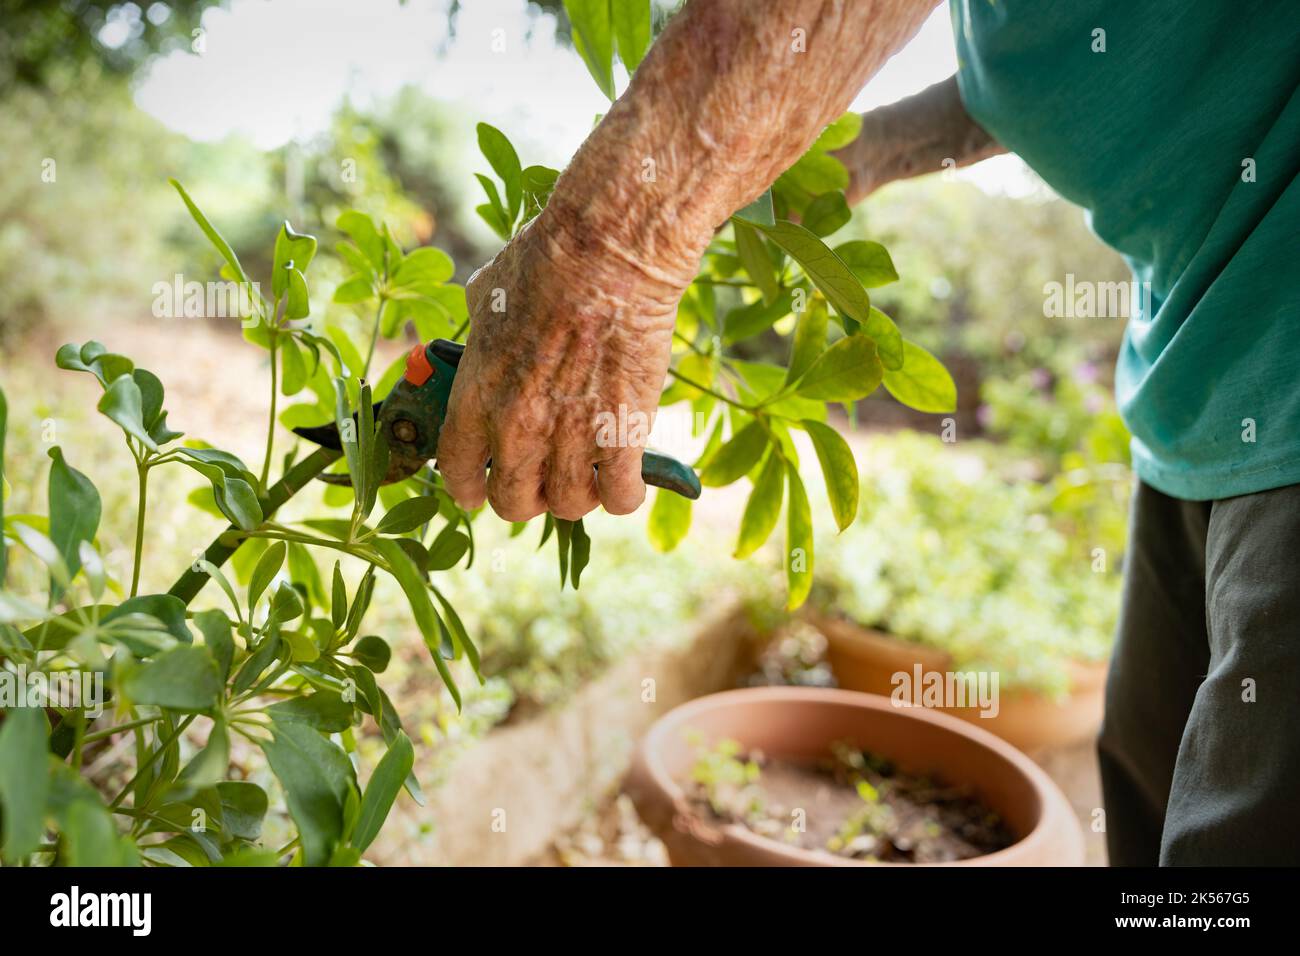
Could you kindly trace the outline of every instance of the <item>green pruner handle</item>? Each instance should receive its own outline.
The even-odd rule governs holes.
[[[695,471],[689,466],[669,456],[645,450],[642,461],[642,477],[646,484],[665,489],[691,500],[698,499],[701,493],[701,483]]]

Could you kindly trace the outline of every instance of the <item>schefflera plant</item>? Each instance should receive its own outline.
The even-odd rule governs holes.
[[[450,285],[450,260],[435,250],[402,251],[389,233],[358,212],[344,213],[339,226],[352,235],[381,301],[360,346],[335,326],[313,321],[306,275],[317,241],[283,224],[275,245],[270,299],[251,282],[230,246],[179,184],[174,184],[195,220],[223,258],[222,276],[243,288],[245,338],[268,351],[271,383],[265,454],[259,469],[170,427],[161,379],[96,341],[58,349],[57,366],[93,376],[102,390],[97,409],[122,435],[139,487],[130,585],[109,574],[97,539],[103,507],[96,485],[57,447],[50,451],[47,515],[3,515],[5,547],[0,547],[0,666],[33,685],[89,674],[103,682],[102,714],[89,701],[53,696],[0,700],[0,858],[6,863],[201,865],[355,864],[374,840],[402,788],[423,803],[413,768],[415,754],[391,699],[378,685],[392,648],[363,626],[379,573],[392,576],[408,600],[412,617],[456,706],[461,697],[448,661],[463,658],[478,677],[478,654],[455,609],[429,576],[472,555],[468,521],[430,470],[381,489],[388,453],[373,421],[373,389],[363,376],[369,353],[391,310],[420,323],[444,304],[463,322],[463,290]],[[205,480],[190,502],[230,523],[165,593],[141,593],[141,584],[161,576],[147,542],[149,476],[163,466],[189,467]],[[326,413],[352,440],[299,457],[296,446],[277,459],[275,445],[278,397],[304,391],[319,395],[294,415]],[[352,478],[344,512],[296,521],[276,520],[281,506],[337,460],[345,461]],[[263,844],[263,824],[274,804],[249,753],[260,753],[282,792],[290,838],[277,847]],[[48,586],[38,595],[7,588],[9,545],[43,567]],[[367,716],[386,746],[363,787],[357,771],[357,734]],[[193,612],[189,604],[209,580],[218,606]],[[349,582],[338,558],[345,553],[362,562],[361,576]],[[0,479],[8,407],[0,392]],[[125,741],[132,757],[124,761],[98,759]]]
[[[751,205],[736,213],[714,239],[678,309],[670,387],[661,395],[661,406],[688,403],[699,435],[707,436],[704,451],[695,463],[704,486],[721,487],[745,479],[752,485],[737,536],[735,557],[748,558],[768,541],[784,515],[788,608],[798,608],[808,597],[814,569],[812,511],[792,430],[806,432],[820,465],[832,514],[841,532],[856,520],[860,477],[849,443],[828,423],[828,407],[842,404],[852,422],[855,404],[882,385],[901,403],[925,412],[943,413],[956,409],[956,388],[944,366],[921,346],[905,339],[892,319],[872,304],[869,290],[899,279],[888,251],[876,241],[850,240],[831,246],[826,240],[849,222],[847,170],[831,153],[851,143],[861,130],[861,117],[849,112],[827,127],[806,153]],[[564,0],[576,48],[602,92],[612,101],[617,94],[615,59],[632,74],[652,42],[651,0]],[[487,199],[476,211],[503,240],[509,240],[545,205],[559,172],[537,164],[524,167],[505,133],[480,122],[477,142],[495,177],[477,174]],[[693,503],[663,490],[656,492],[647,528],[653,545],[665,551],[675,548],[689,532]],[[784,343],[784,365],[740,358],[757,338],[774,334]]]

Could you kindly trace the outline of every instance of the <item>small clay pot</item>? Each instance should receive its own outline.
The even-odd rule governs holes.
[[[764,687],[724,692],[697,699],[672,710],[653,725],[640,744],[626,786],[644,823],[664,842],[673,865],[760,866],[903,866],[922,865],[869,863],[788,845],[760,836],[742,825],[705,819],[691,808],[684,787],[701,741],[706,747],[728,737],[771,758],[810,762],[831,756],[833,744],[845,742],[888,758],[904,772],[930,774],[952,785],[970,785],[975,796],[1000,815],[1017,839],[1013,845],[991,854],[942,866],[1010,866],[1083,865],[1083,834],[1065,796],[1039,767],[1000,738],[951,716],[916,707],[897,707],[886,698],[851,691],[788,687]]]
[[[995,716],[985,716],[978,707],[932,707],[973,723],[1027,752],[1059,748],[1094,738],[1100,726],[1104,702],[1106,663],[1084,664],[1069,663],[1070,691],[1061,701],[1033,691],[1000,689],[998,710]],[[895,691],[894,675],[901,672],[912,675],[919,663],[922,673],[953,671],[952,659],[945,652],[909,642],[840,618],[810,613],[807,620],[827,638],[826,656],[840,688],[887,696]]]

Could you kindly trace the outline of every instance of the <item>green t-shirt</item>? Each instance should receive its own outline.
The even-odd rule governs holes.
[[[1086,208],[1095,234],[1126,257],[1137,283],[1149,283],[1149,310],[1137,295],[1117,365],[1116,386],[1119,408],[1133,436],[1134,467],[1144,481],[1169,495],[1192,500],[1219,499],[1300,482],[1300,45],[1300,2],[1293,0],[951,0],[962,97],[971,116],[1066,198]]]

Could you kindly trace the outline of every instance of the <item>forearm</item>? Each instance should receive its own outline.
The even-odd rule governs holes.
[[[968,115],[961,101],[957,80],[954,76],[915,95],[864,114],[862,130],[854,142],[835,154],[850,171],[849,202],[856,202],[888,182],[949,168],[965,166],[1006,151]]]
[[[695,273],[699,258],[718,224],[763,191],[812,144],[825,125],[842,113],[870,76],[917,31],[935,3],[924,0],[691,0],[667,27],[638,70],[631,85],[579,151],[559,181],[545,213],[569,253],[583,262],[615,264],[614,271],[634,276],[641,294],[668,307]]]

